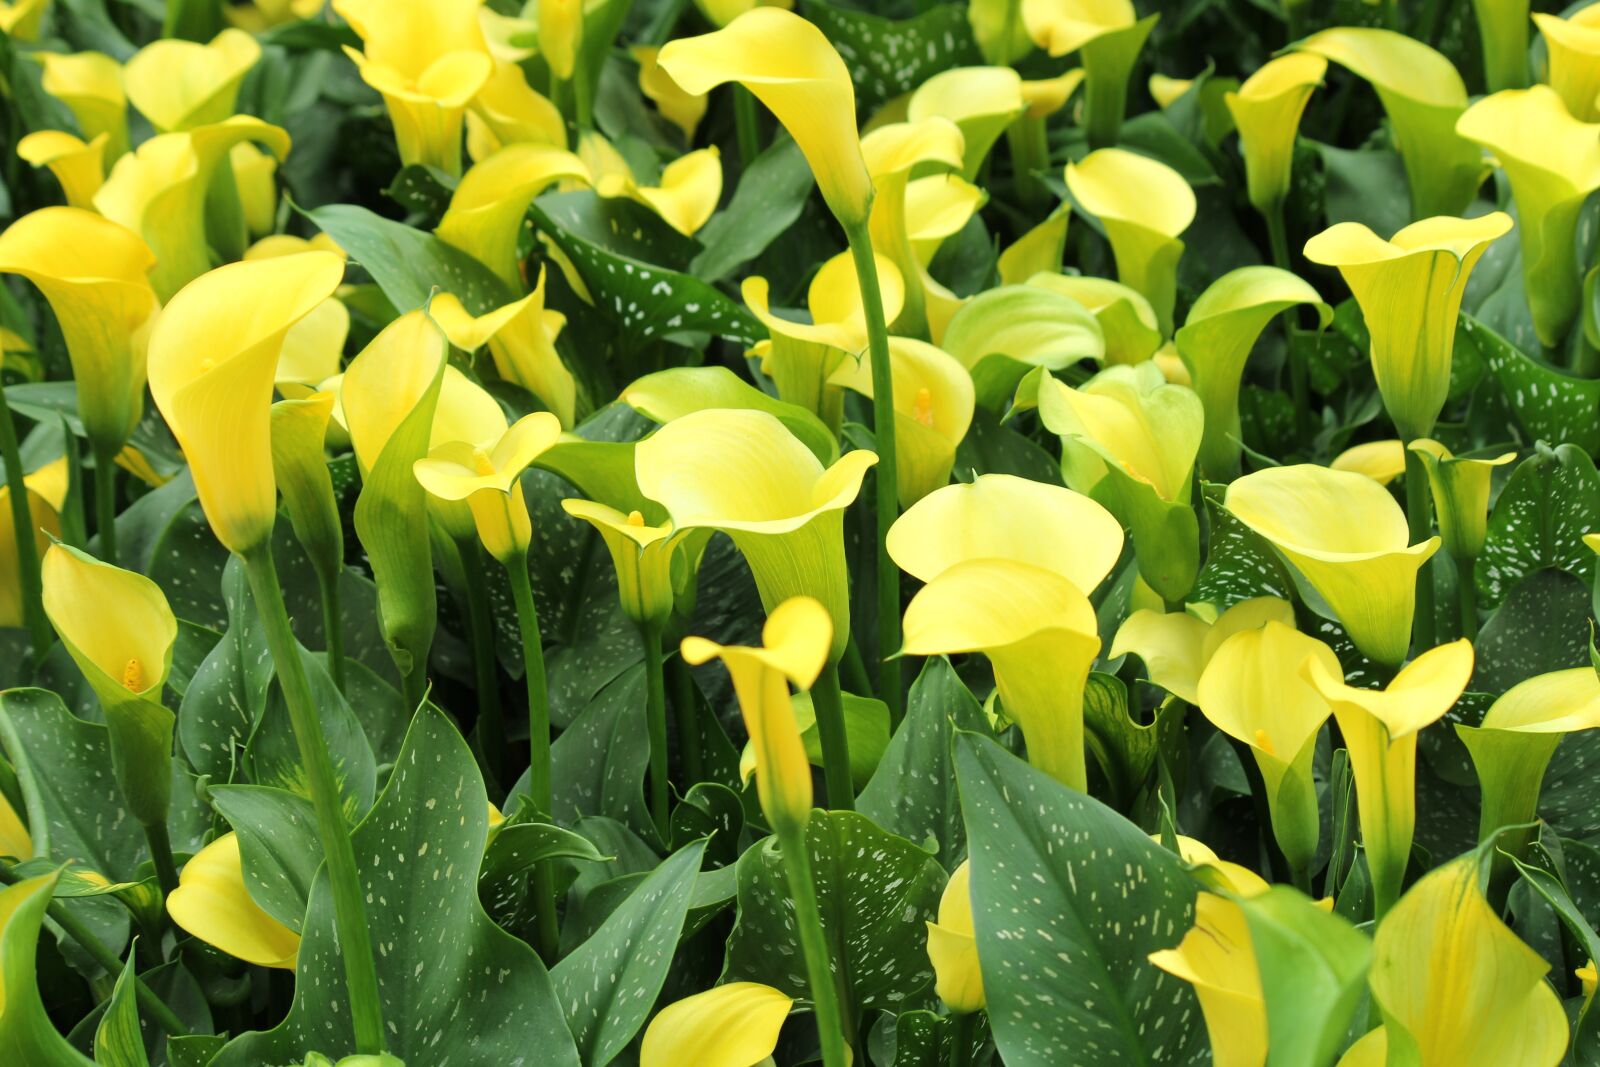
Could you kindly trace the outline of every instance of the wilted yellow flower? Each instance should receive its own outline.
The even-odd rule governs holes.
[[[531,525],[521,488],[520,475],[533,460],[554,444],[561,434],[560,422],[548,412],[537,412],[520,418],[488,450],[456,439],[432,449],[427,457],[413,464],[418,479],[431,495],[450,501],[467,500],[481,541],[492,556],[508,567],[525,555],[531,539]]]
[[[1278,211],[1289,190],[1295,141],[1300,120],[1313,90],[1322,83],[1328,60],[1316,54],[1295,53],[1272,59],[1242,83],[1236,92],[1228,92],[1224,100],[1239,132],[1246,168],[1249,200],[1256,209],[1269,217]]]
[[[729,982],[663,1007],[646,1028],[640,1052],[640,1067],[753,1067],[769,1060],[776,1048],[780,1032],[792,1006],[792,999],[770,986],[752,982]]]
[[[180,886],[167,897],[167,911],[179,928],[233,957],[261,966],[294,970],[301,937],[272,917],[253,900],[245,884],[237,835],[231,832],[216,839],[191,858],[180,874]]]
[[[128,134],[126,124],[126,96],[123,81],[123,68],[115,59],[98,52],[67,54],[38,51],[30,54],[43,68],[41,86],[45,92],[62,101],[75,116],[83,139],[92,140],[101,133],[107,134],[106,159],[109,164],[128,150]]]
[[[1561,96],[1570,114],[1583,122],[1600,121],[1600,10],[1586,5],[1565,19],[1548,13],[1536,13],[1531,16],[1545,41],[1548,57],[1548,84]]]
[[[951,875],[941,897],[937,922],[928,922],[927,952],[935,970],[935,992],[953,1013],[962,1014],[983,1010],[986,1002],[976,943],[971,901],[970,878],[970,860],[962,862]]]
[[[45,130],[28,134],[17,143],[17,155],[34,167],[48,167],[61,186],[69,207],[94,210],[93,199],[104,179],[106,135],[101,133],[88,143],[71,134],[55,130]]]
[[[1139,20],[1131,0],[1021,0],[1021,15],[1032,40],[1055,58],[1079,51],[1086,76],[1086,121],[1091,148],[1105,148],[1116,142],[1125,109],[1128,82],[1143,45],[1159,16],[1155,14]]]
[[[246,75],[261,57],[261,48],[253,36],[239,29],[225,29],[207,44],[172,38],[159,39],[144,47],[128,61],[123,73],[128,98],[160,133],[178,132],[222,122],[235,114],[238,91]]]
[[[590,170],[572,153],[548,144],[511,144],[473,166],[461,180],[436,231],[439,238],[479,260],[518,292],[523,284],[516,248],[522,229],[521,221],[533,199],[547,188],[562,180],[590,181]]]

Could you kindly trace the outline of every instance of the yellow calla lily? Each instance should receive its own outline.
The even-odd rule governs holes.
[[[325,0],[248,0],[248,3],[224,3],[222,13],[230,24],[246,31],[258,34],[273,27],[289,22],[314,18],[322,12]]]
[[[1239,134],[1246,167],[1248,195],[1252,205],[1276,227],[1282,220],[1273,221],[1289,191],[1295,141],[1299,123],[1313,90],[1322,83],[1328,61],[1323,56],[1310,53],[1293,53],[1270,60],[1242,83],[1236,92],[1227,92],[1224,99]]]
[[[1267,541],[1325,601],[1361,652],[1379,663],[1396,667],[1408,652],[1415,602],[1416,573],[1440,546],[1438,536],[1410,546],[1406,517],[1389,492],[1366,475],[1303,464],[1263,469],[1231,482],[1224,501],[1228,511]]]
[[[1226,479],[1238,474],[1242,434],[1238,406],[1239,391],[1248,358],[1262,331],[1279,313],[1304,304],[1316,309],[1322,327],[1332,322],[1333,312],[1312,286],[1290,272],[1272,266],[1249,266],[1232,270],[1209,285],[1190,308],[1185,324],[1173,339],[1204,409],[1204,426],[1199,455],[1202,468],[1214,479]]]
[[[447,363],[443,369],[429,427],[428,454],[443,449],[444,453],[475,468],[483,467],[471,450],[475,448],[487,453],[506,433],[509,427],[504,411],[489,393],[454,366]],[[425,497],[428,514],[457,545],[469,545],[482,540],[473,508],[465,499],[430,493]],[[523,510],[511,505],[510,519],[518,521]],[[407,383],[413,388],[426,385],[420,378]],[[403,418],[410,414],[396,407],[395,413]],[[388,398],[391,403],[403,400],[402,394]],[[499,512],[490,510],[489,519],[498,520]]]
[[[249,116],[236,116],[223,122],[153,137],[119,160],[93,200],[102,215],[142,235],[157,257],[151,280],[164,300],[210,268],[211,260],[207,244],[206,202],[215,172],[236,144],[247,140],[261,142],[280,160],[288,154],[290,143],[287,132]]]
[[[999,414],[1009,405],[1028,406],[1037,390],[1034,385],[1045,370],[1061,370],[1085,360],[1099,362],[1104,356],[1104,339],[1094,316],[1072,297],[1043,286],[1011,285],[989,289],[964,302],[944,327],[942,346],[962,363],[973,377],[978,404]]]
[[[1055,58],[1079,51],[1086,76],[1086,121],[1090,146],[1097,149],[1115,145],[1123,118],[1129,79],[1145,42],[1159,16],[1155,14],[1139,20],[1131,0],[1022,0],[1021,11],[1024,23],[1033,41]]]
[[[1480,100],[1461,116],[1456,131],[1488,150],[1509,178],[1518,212],[1524,283],[1535,329],[1542,344],[1553,347],[1561,343],[1578,313],[1581,288],[1575,241],[1579,213],[1588,195],[1600,186],[1600,125],[1572,118],[1558,93],[1543,84],[1524,90],[1508,90]]]
[[[37,39],[40,33],[44,17],[50,6],[50,0],[3,0],[0,4],[0,30],[19,41],[32,41]]]
[[[180,875],[180,886],[167,898],[167,910],[175,925],[232,957],[260,966],[294,970],[301,937],[272,917],[253,900],[244,881],[238,836],[231,831],[210,843],[188,861]]]
[[[960,361],[931,344],[911,338],[891,337],[889,341],[896,413],[897,487],[901,507],[908,507],[949,482],[957,448],[970,426],[975,404],[973,381]],[[828,382],[872,398],[873,382],[870,360],[842,360]]]
[[[1409,178],[1413,217],[1459,214],[1470,204],[1485,174],[1479,151],[1456,132],[1456,121],[1469,104],[1464,82],[1448,58],[1419,40],[1387,29],[1339,27],[1322,31],[1291,45],[1294,50],[1319,55],[1372,84],[1391,122],[1394,140]]]
[[[1194,86],[1195,79],[1176,78],[1154,72],[1148,79],[1147,88],[1160,109],[1167,110]]]
[[[142,412],[148,336],[158,310],[157,295],[147,275],[156,261],[149,248],[135,233],[87,211],[69,207],[49,207],[32,212],[12,224],[0,237],[0,273],[17,273],[29,279],[49,301],[65,340],[78,389],[78,414],[91,441],[101,455],[115,456],[139,421]]]
[[[548,412],[536,412],[519,419],[487,449],[457,439],[432,448],[426,458],[416,461],[413,468],[420,483],[432,495],[446,501],[467,501],[481,542],[494,558],[508,566],[525,556],[531,539],[531,524],[521,489],[520,474],[543,452],[555,444],[561,433],[559,421]]]
[[[108,137],[104,155],[109,164],[127,151],[129,146],[126,119],[126,98],[123,80],[123,68],[115,59],[98,52],[67,54],[39,51],[31,54],[43,67],[41,86],[45,92],[62,101],[74,115],[84,140],[91,141],[103,132]]]
[[[703,95],[693,95],[685,92],[658,64],[659,46],[635,45],[629,52],[639,65],[638,85],[642,94],[654,103],[662,116],[680,129],[686,144],[692,144],[696,129],[706,113],[710,101]]]
[[[721,196],[723,176],[719,150],[713,146],[683,155],[662,169],[659,184],[655,186],[641,186],[630,176],[608,176],[598,181],[597,190],[602,197],[628,196],[645,204],[678,232],[691,236],[704,226],[714,212]]]
[[[1054,114],[1064,107],[1087,77],[1082,68],[1072,68],[1053,78],[1022,81],[1021,89],[1026,109],[1024,115],[1026,119],[1041,120]]]
[[[565,82],[572,79],[583,41],[585,2],[581,0],[541,0],[538,9],[537,39],[540,54],[546,61],[554,80]]]
[[[434,165],[452,175],[461,173],[461,126],[467,105],[488,80],[495,66],[477,16],[482,0],[417,0],[397,7],[386,0],[335,0],[333,7],[363,40],[363,50],[344,49],[357,65],[364,81],[382,94],[391,118],[402,163]]]
[[[988,63],[1009,66],[1029,53],[1035,48],[1021,14],[1021,0],[973,0],[967,7],[967,18],[980,52]]]
[[[236,191],[246,231],[252,238],[270,234],[276,223],[278,192],[276,181],[277,160],[249,142],[239,142],[230,150],[229,159],[236,185]]]
[[[794,5],[793,0],[694,0],[694,6],[711,24],[720,28],[724,27],[746,12],[758,7],[771,7],[791,11]]]
[[[150,339],[150,392],[188,459],[202,507],[218,539],[235,553],[246,554],[270,535],[278,505],[271,458],[270,399],[277,358],[287,331],[333,293],[345,274],[343,258],[324,251],[227,265],[203,275],[176,295],[160,317]]]
[[[1116,261],[1119,280],[1145,295],[1155,310],[1164,335],[1171,332],[1176,290],[1176,269],[1185,247],[1179,237],[1192,222],[1197,208],[1193,190],[1175,170],[1155,160],[1119,149],[1101,149],[1066,167],[1066,183],[1076,204],[1102,222]]]
[[[1318,801],[1312,766],[1318,733],[1332,710],[1327,701],[1299,672],[1307,658],[1316,658],[1330,677],[1340,669],[1336,655],[1324,642],[1271,619],[1263,627],[1235,633],[1220,644],[1209,659],[1198,686],[1198,707],[1218,729],[1250,747],[1265,785],[1274,834],[1298,881],[1308,886],[1319,837]]]
[[[72,134],[54,130],[32,132],[17,143],[17,155],[34,167],[48,167],[61,186],[69,206],[93,211],[93,198],[104,179],[106,135],[102,133],[87,143]]]
[[[1348,448],[1330,462],[1330,469],[1359,473],[1371,478],[1380,485],[1388,485],[1405,473],[1405,444],[1398,439],[1386,439],[1359,444]]]
[[[463,176],[435,233],[440,239],[481,261],[517,291],[524,285],[515,246],[522,229],[520,222],[532,200],[551,185],[564,180],[590,182],[590,172],[581,159],[564,149],[542,144],[512,144],[475,165]]]
[[[1070,204],[1063,202],[1040,222],[1027,231],[999,254],[996,264],[1002,285],[1024,284],[1034,277],[1048,278],[1057,275],[1062,263],[1071,211]]]
[[[128,98],[160,133],[180,132],[223,121],[235,114],[237,95],[244,78],[260,59],[261,49],[254,37],[241,29],[226,28],[207,44],[171,38],[157,40],[144,47],[128,61],[123,73]]]
[[[674,552],[691,532],[675,530],[670,520],[657,525],[647,524],[641,512],[635,510],[625,514],[604,504],[580,499],[564,499],[561,505],[568,514],[590,523],[601,535],[607,546],[617,574],[619,593],[624,613],[638,625],[661,626],[671,616],[675,601],[672,568]]]
[[[16,860],[24,860],[32,857],[34,849],[31,836],[27,826],[22,818],[4,795],[0,793],[0,856],[8,856]]]
[[[1214,1067],[1263,1067],[1268,1053],[1267,1010],[1249,927],[1240,904],[1209,892],[1200,892],[1196,899],[1193,925],[1176,948],[1151,953],[1150,963],[1193,986],[1211,1039]]]
[[[956,174],[936,174],[914,179],[908,183],[905,198],[905,210],[908,239],[918,265],[918,273],[922,274],[944,241],[958,233],[986,201],[987,195],[983,190]]]
[[[1357,300],[1371,336],[1373,371],[1387,410],[1403,440],[1429,436],[1447,395],[1456,328],[1462,298],[1470,273],[1489,245],[1510,230],[1512,221],[1505,213],[1496,212],[1474,219],[1437,217],[1410,224],[1386,242],[1360,223],[1340,223],[1308,240],[1303,253],[1313,262],[1337,267]]]
[[[345,342],[349,333],[350,313],[343,303],[334,297],[330,297],[292,327],[285,337],[274,374],[274,385],[286,398],[302,398],[322,383],[339,372]]]
[[[703,409],[670,421],[635,447],[635,470],[641,493],[665,507],[677,528],[712,527],[728,534],[749,564],[764,606],[770,611],[795,596],[815,597],[827,610],[833,626],[831,660],[842,654],[849,635],[848,575],[844,556],[843,511],[857,496],[866,471],[877,462],[877,455],[867,450],[850,451],[827,469],[775,416],[755,410]]]
[[[1295,623],[1293,606],[1278,597],[1264,596],[1244,600],[1232,606],[1211,621],[1188,612],[1166,613],[1146,608],[1133,611],[1117,630],[1109,655],[1112,659],[1131,653],[1140,657],[1150,681],[1190,704],[1199,704],[1199,682],[1217,649],[1231,637],[1241,632],[1258,631],[1270,622],[1293,629]]]
[[[483,161],[508,144],[528,143],[545,144],[564,149],[568,144],[565,122],[558,108],[546,97],[531,87],[520,65],[506,61],[496,61],[490,75],[470,102],[466,118],[468,155],[475,162]]]
[[[865,223],[873,191],[857,135],[854,88],[846,65],[823,33],[807,20],[777,7],[756,7],[711,34],[671,41],[659,52],[658,64],[687,93],[701,96],[725,82],[740,82],[773,112],[802,149],[832,212],[847,225]]]
[[[1162,344],[1162,330],[1154,308],[1142,293],[1120,282],[1088,276],[1039,273],[1028,278],[1025,284],[1065,295],[1077,301],[1093,314],[1103,331],[1106,364],[1139,364],[1152,357]]]
[[[1429,438],[1412,442],[1409,449],[1419,455],[1426,470],[1444,549],[1455,559],[1474,559],[1481,554],[1486,540],[1490,485],[1494,469],[1512,462],[1516,457],[1516,452],[1507,452],[1491,458],[1454,457],[1444,446]]]
[[[935,993],[953,1014],[966,1014],[985,1009],[986,1000],[976,944],[970,889],[970,860],[962,862],[951,874],[941,897],[937,922],[927,922],[927,951],[935,972]]]
[[[342,523],[326,458],[325,441],[336,394],[330,391],[315,391],[302,398],[279,401],[271,407],[271,438],[274,479],[283,496],[296,537],[325,585],[337,581],[344,555]]]
[[[1559,997],[1544,979],[1550,965],[1506,927],[1484,896],[1479,857],[1471,853],[1435,869],[1418,882],[1376,930],[1368,984],[1385,1023],[1381,1038],[1366,1037],[1359,1045],[1375,1044],[1376,1050],[1347,1054],[1345,1064],[1380,1064],[1386,1061],[1457,1067],[1553,1067],[1562,1062],[1568,1044],[1569,1025]]]
[[[875,250],[892,259],[905,283],[904,306],[897,315],[889,316],[890,323],[901,332],[917,334],[926,326],[925,299],[921,279],[923,263],[912,246],[908,219],[907,191],[914,168],[960,168],[965,142],[961,128],[944,116],[934,116],[921,121],[889,123],[876,128],[861,139],[862,151],[875,188],[868,227]]]
[[[1383,690],[1358,689],[1344,683],[1341,672],[1312,655],[1299,668],[1331,707],[1347,746],[1356,787],[1362,836],[1374,893],[1376,914],[1380,921],[1400,895],[1415,828],[1417,734],[1445,715],[1461,696],[1474,669],[1474,652],[1470,641],[1462,640],[1428,650],[1399,671]]]
[[[1583,122],[1600,121],[1600,10],[1589,6],[1581,8],[1565,19],[1552,14],[1536,13],[1531,16],[1545,42],[1548,55],[1547,83],[1561,96],[1570,114]]]
[[[1190,502],[1193,470],[1202,435],[1204,412],[1199,396],[1186,386],[1169,384],[1154,363],[1106,368],[1077,390],[1040,371],[1036,395],[1042,424],[1063,439],[1063,467],[1069,486],[1099,498],[1131,531],[1142,578],[1169,602],[1180,602],[1190,591],[1199,569],[1198,522]]]
[[[939,573],[913,597],[904,614],[904,654],[924,656],[981,652],[989,659],[1006,713],[1018,724],[1027,743],[1029,763],[1072,788],[1087,790],[1082,703],[1085,683],[1100,646],[1094,611],[1083,591],[1057,572],[1014,560],[987,558],[958,563]]]
[[[793,712],[788,685],[809,690],[833,655],[830,649],[839,644],[827,608],[820,602],[804,595],[785,600],[772,609],[762,631],[762,647],[724,646],[700,637],[685,637],[680,648],[685,661],[695,666],[720,657],[729,671],[756,757],[757,790],[762,812],[776,831],[803,828],[808,821],[813,797],[810,765]]]
[[[1220,859],[1208,845],[1194,838],[1178,834],[1175,838],[1178,853],[1181,859],[1192,868],[1205,868],[1207,877],[1221,888],[1237,897],[1248,899],[1265,894],[1271,887],[1269,883],[1254,871],[1241,865]],[[1156,834],[1150,838],[1159,843],[1162,835]]]
[[[679,1067],[688,1063],[701,1067],[755,1067],[769,1060],[776,1049],[779,1034],[793,1004],[792,998],[769,986],[753,982],[731,982],[675,1002],[662,1009],[646,1028],[640,1053],[640,1067]]]
[[[911,94],[906,119],[915,125],[937,116],[954,122],[963,134],[962,175],[969,180],[974,179],[996,140],[1026,108],[1020,76],[1008,66],[952,68],[932,76]]]
[[[42,558],[54,538],[58,538],[63,534],[59,512],[65,500],[68,461],[65,456],[24,477],[37,558]],[[0,627],[23,627],[27,621],[23,603],[17,535],[10,503],[10,486],[0,483]]]
[[[440,293],[433,298],[428,311],[455,346],[469,352],[488,344],[499,377],[527,389],[556,415],[565,428],[573,425],[576,415],[576,382],[554,345],[567,320],[563,314],[545,307],[545,273],[541,270],[538,283],[528,296],[480,316],[472,316],[452,293]]]

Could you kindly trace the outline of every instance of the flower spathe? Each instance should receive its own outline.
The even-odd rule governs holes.
[[[626,196],[645,204],[678,232],[690,237],[704,226],[716,209],[722,191],[723,175],[719,151],[714,145],[682,156],[663,167],[658,184],[653,186],[640,185],[630,173],[607,175],[599,179],[596,190],[600,195],[609,197]]]
[[[166,900],[168,914],[181,929],[231,956],[260,966],[294,970],[301,937],[271,916],[252,899],[244,880],[238,835],[230,832],[216,839],[191,858],[181,871],[179,887]]]
[[[1104,363],[1134,365],[1151,358],[1162,346],[1163,334],[1153,307],[1142,293],[1118,281],[1087,276],[1061,274],[1051,271],[1032,274],[1024,284],[1060,294],[1077,301],[1090,311],[1101,328],[1104,342]]]
[[[127,102],[122,65],[107,55],[94,51],[68,54],[39,51],[31,54],[43,67],[41,86],[45,92],[62,101],[74,115],[84,140],[92,140],[101,133],[107,134],[106,157],[109,163],[128,151],[126,115]]]
[[[689,1063],[701,1067],[755,1067],[771,1058],[793,1003],[791,998],[770,986],[753,982],[730,982],[672,1003],[661,1010],[646,1028],[640,1053],[640,1067],[680,1067]]]
[[[927,922],[927,951],[935,971],[935,993],[953,1013],[962,1014],[983,1010],[986,1006],[982,975],[978,957],[972,911],[970,881],[971,861],[962,862],[952,873],[942,894],[936,922]]]
[[[510,143],[540,143],[562,148],[567,147],[567,134],[562,114],[550,100],[530,86],[520,65],[508,61],[496,61],[492,74],[471,100],[466,119],[468,154],[474,162],[482,161]]]
[[[660,66],[658,60],[660,47],[648,45],[636,45],[629,51],[640,67],[638,81],[641,92],[655,103],[662,116],[679,128],[683,135],[685,143],[692,143],[696,130],[710,103],[705,96],[686,93]]]
[[[1131,0],[1021,0],[1021,18],[1034,42],[1055,58],[1079,51],[1086,76],[1086,116],[1091,147],[1103,148],[1116,142],[1126,105],[1127,85],[1141,50],[1159,16],[1153,15],[1139,20]]]
[[[862,150],[876,190],[868,223],[875,250],[893,260],[905,285],[905,305],[898,314],[885,318],[906,333],[916,333],[925,323],[921,262],[912,246],[907,217],[907,193],[913,169],[961,168],[965,141],[961,128],[946,117],[935,115],[916,122],[886,123],[862,137]]]
[[[246,75],[261,57],[261,48],[252,35],[232,27],[222,31],[207,44],[171,38],[158,40],[142,49],[128,61],[123,73],[128,100],[162,133],[182,131],[223,121],[235,114],[238,91]]]
[[[1545,42],[1548,55],[1548,83],[1561,97],[1571,115],[1586,123],[1600,120],[1600,10],[1586,5],[1565,18],[1542,12],[1531,15]]]
[[[1388,485],[1405,473],[1406,446],[1397,437],[1367,442],[1347,448],[1329,463],[1330,469],[1355,472],[1366,475],[1382,485]]]
[[[1119,627],[1109,654],[1112,659],[1131,653],[1140,657],[1150,681],[1190,704],[1199,704],[1199,683],[1210,661],[1220,646],[1237,633],[1259,630],[1271,621],[1293,629],[1294,613],[1292,605],[1276,596],[1262,596],[1238,602],[1210,621],[1193,612],[1161,612],[1145,608],[1134,611]],[[1202,605],[1195,605],[1194,612],[1201,612]]]
[[[675,603],[672,567],[674,553],[687,534],[674,531],[670,521],[650,525],[639,510],[625,513],[601,503],[577,499],[564,499],[561,505],[568,514],[587,522],[600,533],[612,558],[618,579],[619,594],[624,612],[638,625],[660,626],[670,618]]]
[[[1289,190],[1295,141],[1300,120],[1313,90],[1322,83],[1328,60],[1317,54],[1293,53],[1270,60],[1223,98],[1238,130],[1246,167],[1248,195],[1252,206],[1265,215],[1278,211]]]
[[[526,555],[531,538],[531,525],[520,485],[520,473],[561,436],[560,422],[549,412],[536,412],[517,420],[488,450],[457,439],[433,448],[427,457],[414,463],[415,475],[429,493],[447,501],[467,500],[481,541],[492,556],[507,566]]]
[[[1194,922],[1178,947],[1151,953],[1150,963],[1193,986],[1211,1039],[1214,1067],[1263,1067],[1268,1053],[1267,1011],[1254,948],[1246,916],[1238,903],[1211,892],[1200,892],[1195,901]]]
[[[943,118],[954,123],[963,135],[962,175],[969,180],[974,179],[996,140],[1025,109],[1021,79],[1011,67],[990,66],[956,68],[940,72],[929,78],[912,93],[907,109],[908,122],[919,124],[934,118]]]
[[[69,206],[93,211],[93,198],[104,179],[106,136],[103,132],[87,143],[72,134],[54,130],[45,130],[28,134],[17,143],[17,155],[35,167],[48,167],[61,186]]]
[[[589,183],[591,171],[577,156],[563,149],[543,144],[513,144],[473,166],[461,180],[436,231],[439,238],[479,260],[518,292],[523,285],[516,249],[521,220],[532,200],[548,187],[566,179]]]
[[[1426,470],[1444,549],[1455,559],[1474,559],[1480,555],[1486,542],[1490,487],[1494,469],[1515,460],[1516,452],[1507,452],[1491,458],[1456,457],[1444,446],[1430,439],[1421,439],[1410,444],[1410,450],[1419,454]]]
[[[271,532],[277,504],[271,457],[270,403],[277,360],[286,332],[334,292],[344,276],[344,258],[319,251],[223,266],[202,276],[175,295],[151,333],[149,362],[150,388],[156,404],[186,454],[204,512],[220,542],[241,555],[260,545]]]

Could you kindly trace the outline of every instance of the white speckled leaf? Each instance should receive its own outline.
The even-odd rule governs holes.
[[[642,789],[648,760],[648,733],[645,726],[644,673],[642,665],[634,665],[621,677],[604,687],[552,745],[552,781],[556,821],[569,824],[583,816],[602,815],[613,818],[647,837],[655,837]]]
[[[956,66],[982,64],[982,59],[968,23],[964,5],[938,5],[910,19],[897,22],[866,11],[849,10],[814,0],[808,0],[803,9],[805,16],[825,32],[847,64],[862,104],[870,108],[916,88],[931,76]]]
[[[1485,606],[1493,606],[1506,597],[1517,582],[1541,568],[1552,567],[1568,571],[1586,583],[1592,580],[1596,556],[1581,539],[1600,522],[1600,476],[1591,457],[1572,445],[1562,445],[1553,449],[1542,449],[1516,466],[1498,497],[1488,524],[1486,541],[1476,572],[1479,591]]]
[[[1460,329],[1476,346],[1498,379],[1505,396],[1517,418],[1533,438],[1556,442],[1570,442],[1590,453],[1600,451],[1600,422],[1593,413],[1600,407],[1600,381],[1576,377],[1536,361],[1483,323],[1468,315],[1461,315]]]
[[[235,563],[224,570],[221,587],[228,614],[227,630],[196,671],[179,706],[178,734],[185,754],[199,773],[223,783],[232,779],[236,759],[233,747],[243,747],[264,705],[273,670],[264,632],[254,611],[242,565]]]
[[[301,928],[309,895],[324,854],[317,833],[315,813],[309,799],[283,789],[255,785],[216,786],[209,792],[213,803],[238,836],[243,873],[249,893],[256,903],[273,918],[298,932]]]
[[[376,789],[376,760],[358,719],[317,658],[301,647],[299,652],[321,722],[322,731],[343,799],[347,821],[356,822],[371,805]],[[245,763],[254,784],[286,789],[310,800],[310,792],[281,687],[275,684],[269,689],[266,704],[247,747]]]
[[[1210,1064],[1209,1043],[1192,987],[1149,964],[1148,953],[1176,945],[1190,927],[1198,886],[1178,858],[1108,807],[1053,780],[987,740],[965,732],[956,739],[956,763],[969,835],[974,921],[995,1041],[1008,1067],[1163,1067]]]

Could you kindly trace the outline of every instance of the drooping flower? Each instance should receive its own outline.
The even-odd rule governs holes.
[[[657,1014],[646,1028],[640,1053],[640,1067],[679,1067],[690,1063],[700,1067],[756,1067],[770,1059],[777,1046],[779,1034],[793,1004],[792,998],[769,986],[752,982],[734,982],[720,985],[668,1005]]]
[[[167,911],[181,929],[231,956],[260,966],[294,970],[301,937],[271,916],[255,902],[245,884],[238,836],[231,832],[216,839],[191,858],[180,873],[180,886],[167,898]]]

